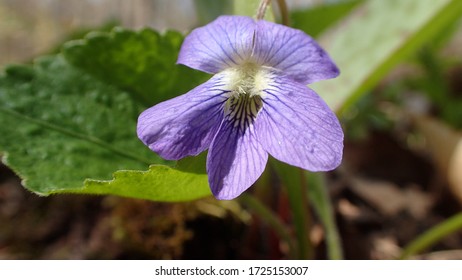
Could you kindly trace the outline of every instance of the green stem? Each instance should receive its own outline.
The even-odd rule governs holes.
[[[243,203],[252,210],[260,217],[270,226],[271,226],[279,237],[286,242],[289,247],[289,256],[294,257],[296,249],[294,242],[287,228],[281,220],[269,209],[262,203],[252,195],[243,193],[240,197],[241,202]]]
[[[316,173],[304,172],[309,182],[308,197],[313,208],[317,214],[324,226],[326,234],[327,254],[329,259],[334,260],[343,259],[343,254],[341,241],[335,221],[335,218],[330,198],[328,194],[324,174]]]
[[[314,257],[312,245],[310,240],[309,231],[311,223],[310,216],[308,215],[309,211],[306,189],[306,181],[302,170],[285,164],[273,161],[276,167],[276,169],[283,182],[286,187],[292,214],[292,216],[296,233],[298,249],[298,259],[311,259]]]
[[[439,224],[430,229],[418,237],[405,247],[399,259],[406,259],[424,250],[433,245],[445,237],[457,231],[462,229],[462,213],[459,213]]]
[[[313,259],[314,251],[311,243],[309,231],[311,224],[311,219],[308,213],[309,213],[307,188],[306,187],[307,183],[303,174],[303,170],[298,169],[299,173],[300,183],[288,187],[288,191],[289,199],[291,205],[293,217],[295,224],[298,242],[300,250],[299,255],[300,259]]]

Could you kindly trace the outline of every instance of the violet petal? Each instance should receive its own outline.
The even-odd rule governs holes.
[[[233,127],[233,122],[225,119],[222,124],[213,141],[208,153],[207,164],[207,171],[209,178],[209,182],[212,192],[217,199],[232,199],[238,196],[252,185],[260,176],[264,170],[268,159],[268,154],[263,149],[260,144],[255,138],[253,128],[249,127],[243,131],[237,127]]]
[[[227,68],[238,65],[243,61],[250,57],[255,26],[255,22],[252,18],[240,16],[221,16],[212,22],[202,27],[193,30],[185,39],[180,51],[177,63],[186,65],[186,66],[209,73],[217,73]]]
[[[335,169],[341,162],[343,150],[343,132],[336,116],[319,96],[309,88],[284,77],[275,77],[265,92],[263,108],[259,114],[255,123],[255,130],[261,144],[268,153],[280,161],[312,171],[325,171]]]
[[[152,150],[167,160],[175,160],[192,155],[196,155],[208,148],[223,118],[223,105],[226,100],[226,91],[222,89],[222,75],[217,74],[208,81],[202,84],[185,94],[158,104],[144,111],[139,117],[137,129],[138,137]]]
[[[258,64],[269,66],[283,72],[287,76],[300,83],[307,84],[321,80],[333,78],[338,76],[339,72],[338,68],[332,61],[328,54],[318,45],[316,41],[302,31],[278,24],[261,20],[257,22],[254,51],[253,54]]]

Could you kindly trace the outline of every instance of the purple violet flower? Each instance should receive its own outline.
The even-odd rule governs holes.
[[[341,163],[343,146],[343,134],[339,121],[323,100],[305,84],[338,76],[339,71],[326,52],[310,37],[301,31],[270,22],[239,16],[222,16],[205,26],[195,29],[186,37],[179,54],[177,63],[215,75],[211,79],[185,94],[158,104],[144,111],[139,117],[137,130],[138,136],[149,148],[167,160],[174,160],[196,155],[208,149],[207,164],[208,179],[212,192],[217,199],[233,199],[250,187],[260,176],[265,168],[269,154],[280,161],[311,171],[325,171],[335,169]]]

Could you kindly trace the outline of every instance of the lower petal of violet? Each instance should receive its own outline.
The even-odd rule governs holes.
[[[221,75],[217,74],[208,81],[185,94],[158,104],[148,109],[141,114],[138,120],[137,130],[138,136],[142,142],[146,144],[149,148],[167,160],[177,160],[190,155],[197,155],[209,147],[215,134],[223,118],[223,105],[226,100],[226,91],[221,89],[223,85]]]
[[[343,152],[343,132],[336,116],[319,96],[313,91],[304,85],[284,77],[275,77],[273,81],[265,91],[263,99],[263,107],[255,122],[256,133],[259,141],[267,152],[277,159],[286,163],[312,171],[325,171],[334,169],[340,164]]]
[[[259,142],[255,139],[253,127],[248,127],[244,130],[239,129],[239,127],[234,127],[234,122],[225,119],[213,141],[208,153],[207,164],[207,171],[212,192],[217,199],[232,199],[238,196],[252,185],[260,176],[263,172],[267,163],[268,155],[261,146]]]

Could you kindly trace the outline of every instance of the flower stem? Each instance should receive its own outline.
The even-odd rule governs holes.
[[[271,4],[271,0],[262,0],[257,10],[256,19],[258,20],[262,20],[265,16],[266,11],[268,6]]]
[[[320,173],[313,173],[306,171],[304,173],[308,181],[309,188],[307,188],[308,196],[310,204],[323,224],[325,231],[325,235],[327,250],[327,255],[329,259],[334,260],[343,259],[343,253],[341,241],[335,221],[335,217],[330,197],[328,193],[324,174]]]
[[[422,251],[431,246],[439,241],[443,238],[461,229],[462,229],[462,213],[459,213],[439,224],[430,229],[418,237],[405,247],[399,259],[406,259]]]
[[[287,5],[285,0],[277,0],[278,5],[280,14],[281,14],[281,20],[283,25],[290,26],[290,19]]]
[[[287,228],[281,220],[269,209],[262,203],[252,195],[243,193],[240,197],[241,202],[252,210],[260,217],[271,227],[273,228],[276,233],[282,240],[286,242],[289,248],[289,257],[294,257],[296,248],[295,247],[294,241],[291,236]]]
[[[300,183],[292,186],[288,188],[289,199],[292,209],[292,214],[294,219],[298,242],[300,251],[299,254],[300,259],[312,259],[314,255],[314,251],[311,242],[310,237],[309,230],[311,226],[311,218],[309,214],[307,187],[306,185],[307,183],[304,176],[302,169],[298,169],[299,173]]]
[[[302,259],[312,259],[314,255],[309,233],[311,222],[309,211],[306,187],[307,182],[306,181],[302,170],[279,162],[273,161],[275,167],[287,190],[290,205],[297,239],[298,250],[297,258]]]

